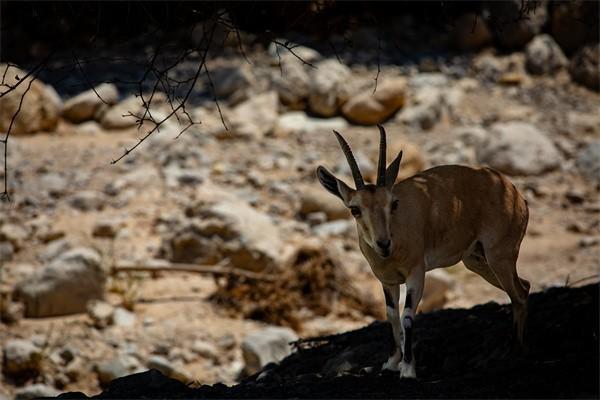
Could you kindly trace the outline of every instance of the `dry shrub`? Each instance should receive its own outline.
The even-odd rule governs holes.
[[[289,326],[295,329],[301,329],[301,320],[312,315],[323,316],[333,314],[339,316],[352,316],[358,314],[378,316],[376,304],[367,296],[361,295],[360,291],[352,285],[351,278],[328,249],[313,241],[306,241],[297,245],[292,253],[282,265],[275,270],[265,271],[265,275],[275,278],[271,280],[253,280],[232,276],[228,276],[223,283],[219,283],[217,291],[211,296],[211,300],[227,311],[230,315],[259,320],[273,324]]]

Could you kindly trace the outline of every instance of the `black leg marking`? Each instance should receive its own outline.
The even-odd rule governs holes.
[[[405,336],[404,357],[404,361],[407,363],[411,363],[413,355],[412,354],[412,324],[413,320],[412,317],[408,316],[404,319],[410,321],[410,322],[409,326],[404,328]]]
[[[412,308],[412,292],[410,289],[407,293],[405,303],[405,308]]]
[[[396,306],[394,305],[394,301],[390,293],[385,289],[384,288],[384,293],[386,305],[387,307],[394,308],[395,310]]]

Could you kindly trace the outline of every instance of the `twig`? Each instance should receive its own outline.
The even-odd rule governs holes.
[[[122,272],[183,272],[203,274],[208,274],[218,276],[235,276],[242,277],[247,279],[265,281],[276,281],[276,277],[272,275],[264,274],[221,265],[217,264],[217,266],[176,263],[172,263],[168,265],[149,266],[151,265],[119,265],[112,268],[115,273]]]

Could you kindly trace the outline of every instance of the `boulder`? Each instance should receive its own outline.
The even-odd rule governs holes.
[[[326,118],[317,118],[311,117],[300,111],[292,111],[279,116],[274,129],[274,135],[278,137],[284,137],[292,135],[300,136],[306,134],[314,132],[330,132],[333,130],[342,130],[348,126],[348,124],[346,120],[340,117]]]
[[[297,193],[300,200],[300,214],[307,215],[314,212],[323,212],[327,215],[327,220],[332,220],[349,218],[350,214],[348,210],[341,200],[331,194],[319,185],[302,185],[297,188]]]
[[[103,298],[106,274],[101,265],[101,257],[94,249],[80,247],[65,252],[35,273],[19,282],[16,287],[16,294],[25,304],[27,317],[44,317],[64,315],[85,312],[88,301]]]
[[[454,21],[453,38],[455,45],[461,50],[474,51],[490,44],[492,40],[492,35],[485,20],[482,16],[470,13],[461,16]]]
[[[4,344],[3,353],[3,366],[2,370],[5,375],[12,376],[17,376],[27,374],[37,373],[40,371],[42,359],[42,350],[30,341],[21,339],[11,339]]]
[[[229,121],[229,131],[223,131],[216,135],[222,139],[230,138],[248,138],[259,139],[272,131],[277,120],[279,104],[277,92],[270,91],[255,96],[236,106],[230,114]]]
[[[406,80],[402,78],[395,78],[384,81],[379,84],[374,94],[372,90],[366,90],[352,97],[343,105],[342,110],[343,115],[349,120],[357,124],[372,125],[383,122],[404,105],[406,93]]]
[[[593,182],[600,183],[600,141],[596,140],[586,145],[577,153],[576,164],[578,169],[584,177]]]
[[[306,108],[306,102],[309,96],[311,83],[309,75],[308,66],[304,65],[301,61],[294,58],[286,57],[281,60],[281,66],[280,70],[273,72],[273,77],[272,79],[273,85],[279,96],[279,98],[283,104],[294,110],[300,110]]]
[[[110,107],[100,107],[96,113],[95,118],[104,129],[124,129],[136,126],[138,118],[131,115],[140,116],[142,115],[144,107],[140,99],[134,96],[130,96],[124,100]]]
[[[330,59],[317,62],[316,69],[311,70],[310,81],[310,92],[308,102],[310,111],[319,116],[326,117],[331,117],[337,114],[340,106],[347,100],[348,96],[347,82],[351,76],[351,72],[348,67],[336,60]]]
[[[105,328],[113,324],[113,318],[115,309],[112,305],[104,301],[97,300],[93,300],[87,303],[87,312],[95,327],[101,329]]]
[[[64,103],[62,114],[64,118],[76,123],[79,123],[84,121],[93,119],[98,110],[104,105],[110,106],[117,103],[119,96],[117,87],[113,84],[108,83],[104,83],[100,85],[79,94],[71,98]]]
[[[212,69],[211,72],[211,79],[213,83],[215,95],[220,98],[227,98],[237,92],[245,90],[249,87],[252,80],[251,72],[246,63],[239,66],[230,65]]]
[[[104,386],[113,380],[133,373],[141,370],[141,366],[135,357],[128,355],[120,355],[111,359],[97,363],[94,367],[94,369],[97,375],[99,383]]]
[[[596,91],[600,91],[600,73],[598,72],[600,69],[600,45],[596,43],[583,46],[572,58],[569,67],[569,73],[574,81],[588,88]]]
[[[283,245],[279,230],[268,215],[261,213],[244,202],[225,193],[222,198],[216,201],[206,202],[202,200],[190,206],[186,212],[190,219],[186,220],[165,236],[161,248],[161,256],[176,262],[198,262],[202,264],[214,264],[227,258],[232,266],[243,269],[258,271],[265,269],[274,268],[279,264]]]
[[[0,63],[0,72],[3,76],[3,84],[13,86],[21,82],[15,89],[0,98],[0,132],[7,132],[13,117],[19,108],[22,97],[23,101],[18,115],[15,119],[10,132],[15,135],[33,133],[40,131],[52,131],[56,128],[62,109],[62,100],[52,87],[43,83],[38,79],[32,80],[31,76],[23,81],[27,73],[15,67]],[[5,86],[0,89],[0,95],[10,90]],[[23,98],[23,95],[31,82],[31,86]]]
[[[44,398],[50,398],[58,396],[61,392],[56,389],[48,385],[40,383],[33,384],[29,384],[23,387],[16,389],[14,395],[14,400],[26,400]]]
[[[477,157],[479,161],[510,175],[538,175],[548,171],[552,171],[560,166],[561,156],[554,144],[546,135],[533,125],[525,122],[508,122],[493,124],[487,138],[477,149]]]
[[[567,66],[568,61],[561,49],[551,36],[544,34],[536,36],[527,46],[525,51],[526,59],[526,67],[529,72],[537,75],[554,73],[558,70]]]
[[[298,337],[294,331],[288,328],[271,326],[256,331],[245,336],[241,345],[243,357],[245,364],[244,370],[246,374],[250,375],[259,371],[268,364],[274,362],[276,363],[291,354],[291,347],[290,343],[298,340]]]
[[[398,120],[404,124],[412,127],[416,127],[425,130],[430,130],[439,122],[442,115],[443,107],[445,102],[442,91],[434,87],[424,87],[419,90],[415,97],[415,102],[401,111],[398,116]]]

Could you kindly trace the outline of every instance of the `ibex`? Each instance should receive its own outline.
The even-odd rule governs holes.
[[[437,166],[396,183],[402,151],[386,169],[386,134],[383,126],[379,126],[380,142],[376,185],[365,183],[349,145],[338,132],[334,133],[346,157],[356,186],[355,191],[320,165],[317,169],[318,179],[325,189],[342,200],[356,220],[360,249],[375,275],[382,284],[385,298],[387,318],[392,328],[396,348],[382,368],[400,372],[401,377],[416,378],[411,332],[414,327],[414,316],[422,296],[426,271],[454,265],[462,260],[466,267],[509,295],[513,308],[514,336],[522,346],[527,314],[527,300],[530,283],[517,275],[516,262],[528,222],[528,205],[512,183],[502,174],[490,168],[474,168],[456,165]],[[399,308],[400,285],[406,283],[407,290],[402,319]]]

